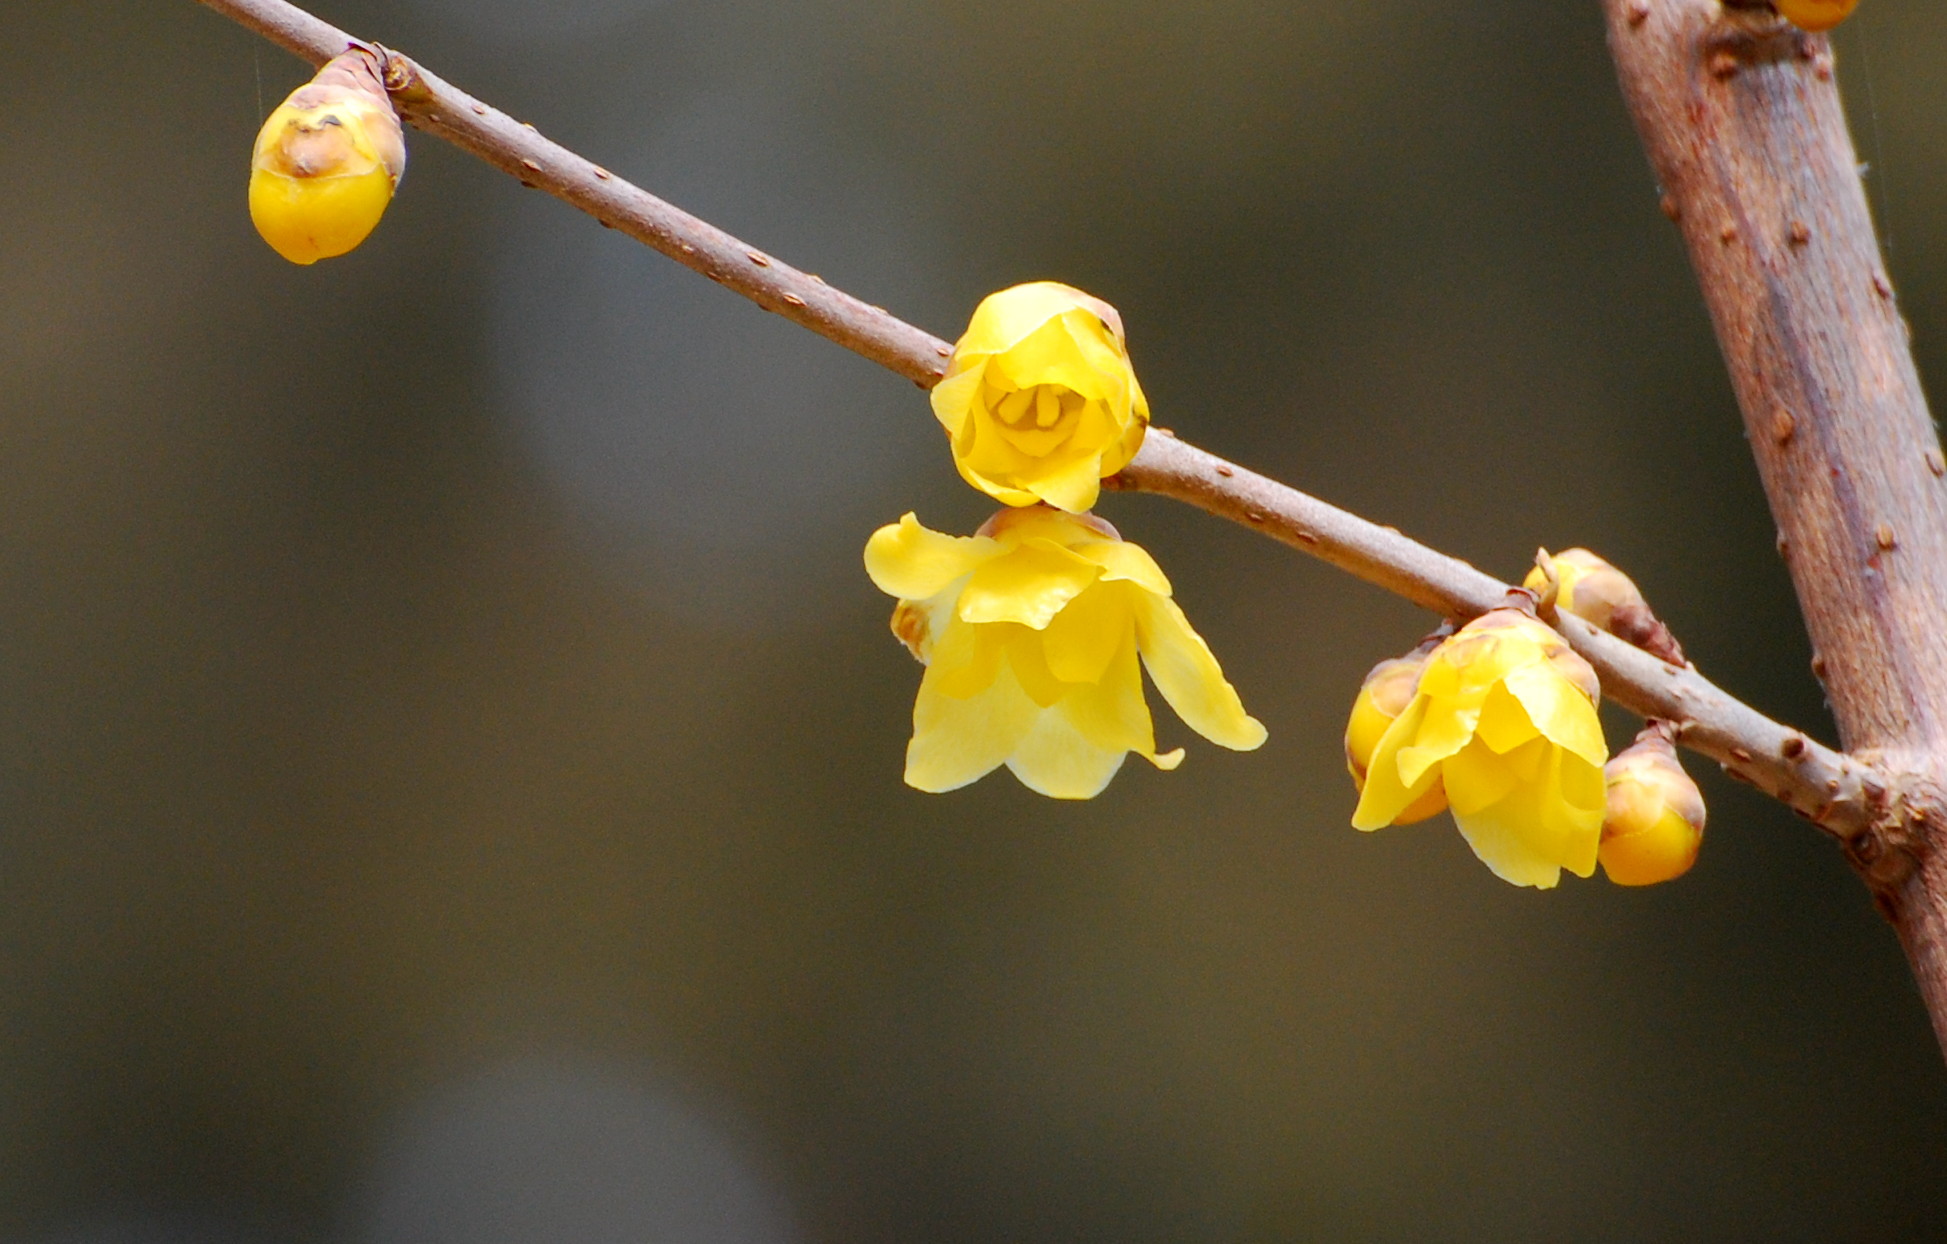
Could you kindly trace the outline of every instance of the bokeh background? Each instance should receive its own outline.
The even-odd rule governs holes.
[[[1167,500],[1110,495],[1103,512],[1157,553],[1271,740],[1257,755],[1226,754],[1161,716],[1163,746],[1191,746],[1176,775],[1133,765],[1093,804],[1041,801],[1002,774],[943,798],[899,784],[916,670],[858,556],[868,532],[905,511],[965,531],[988,508],[957,480],[918,393],[423,135],[399,200],[362,251],[308,270],[285,265],[253,235],[242,200],[251,135],[308,69],[189,0],[5,0],[0,197],[0,1239],[23,1244],[235,1244],[1696,1240],[1938,1240],[1947,1216],[1947,1077],[1894,939],[1834,850],[1783,810],[1707,772],[1711,836],[1692,876],[1651,892],[1573,880],[1544,895],[1493,880],[1445,823],[1360,836],[1337,739],[1359,676],[1431,625],[1403,603]],[[676,202],[947,337],[987,290],[1057,276],[1118,303],[1161,424],[1509,576],[1541,545],[1593,544],[1633,572],[1707,672],[1778,716],[1831,733],[1701,301],[1618,99],[1594,1],[1266,0],[331,0],[323,15],[395,47]],[[1869,0],[1836,38],[1848,102],[1925,376],[1947,375],[1947,26],[1934,0]]]

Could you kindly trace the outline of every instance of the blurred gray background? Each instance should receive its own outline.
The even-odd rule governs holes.
[[[868,532],[905,511],[966,531],[990,508],[958,480],[916,391],[439,143],[415,134],[403,193],[363,250],[308,270],[285,265],[253,235],[242,195],[254,129],[308,69],[189,0],[5,0],[0,111],[11,153],[0,187],[0,1241],[43,1244],[1159,1241],[1938,1240],[1947,1211],[1947,1077],[1894,939],[1836,853],[1786,811],[1704,772],[1712,831],[1693,875],[1652,892],[1570,880],[1550,895],[1509,889],[1476,864],[1447,822],[1360,836],[1337,739],[1360,675],[1431,624],[1407,606],[1245,532],[1158,498],[1107,496],[1102,510],[1158,557],[1271,739],[1255,756],[1226,754],[1160,714],[1161,746],[1191,746],[1176,775],[1133,765],[1091,805],[1045,802],[1002,775],[941,798],[898,782],[917,673],[859,559]],[[1058,277],[1118,303],[1160,424],[1509,576],[1541,545],[1592,544],[1632,571],[1706,671],[1763,707],[1830,737],[1807,649],[1701,302],[1618,99],[1594,0],[1123,0],[332,0],[322,15],[394,47],[681,205],[949,338],[990,289]],[[1926,376],[1947,375],[1947,20],[1934,0],[1869,0],[1836,40],[1852,118]]]

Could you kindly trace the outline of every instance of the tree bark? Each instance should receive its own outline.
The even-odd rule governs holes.
[[[1628,104],[1701,282],[1815,651],[1814,672],[1825,685],[1846,748],[1887,775],[1870,823],[1847,840],[1847,854],[1898,929],[1943,1047],[1947,1051],[1947,862],[1938,849],[1947,829],[1947,474],[1867,207],[1837,88],[1829,40],[1791,27],[1761,0],[1604,0],[1611,47]]]

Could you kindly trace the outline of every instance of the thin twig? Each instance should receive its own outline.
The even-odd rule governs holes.
[[[387,83],[402,118],[577,208],[787,318],[927,388],[942,375],[951,344],[854,298],[642,190],[460,90],[398,53],[387,50]],[[1469,619],[1501,603],[1509,586],[1454,558],[1159,432],[1107,487],[1173,497],[1271,536],[1442,615]],[[1610,698],[1636,713],[1679,722],[1681,741],[1844,840],[1859,834],[1871,821],[1869,793],[1878,778],[1871,769],[1761,715],[1691,670],[1673,667],[1570,616],[1560,616],[1557,628],[1596,669]],[[199,0],[316,65],[355,45],[351,36],[282,0]]]

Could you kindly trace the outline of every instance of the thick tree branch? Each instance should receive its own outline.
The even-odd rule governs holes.
[[[941,376],[951,345],[755,249],[627,182],[468,95],[398,53],[386,51],[388,86],[403,118],[558,198],[770,309],[928,388]],[[1271,536],[1447,617],[1469,619],[1503,602],[1508,585],[1406,537],[1192,447],[1168,434],[1158,432],[1109,487],[1175,497]],[[1728,771],[1778,798],[1842,839],[1853,840],[1871,823],[1875,789],[1884,794],[1884,779],[1870,767],[1825,747],[1739,703],[1693,670],[1673,667],[1570,616],[1554,620],[1573,646],[1595,667],[1610,698],[1635,712],[1678,722],[1682,743],[1720,762]],[[317,65],[355,45],[350,36],[281,0],[200,0]]]
[[[1851,857],[1899,928],[1942,1041],[1947,1045],[1947,863],[1938,847],[1947,833],[1947,472],[1876,240],[1837,92],[1830,42],[1793,29],[1762,0],[1603,0],[1623,91],[1702,283],[1815,650],[1814,669],[1825,684],[1845,745],[1883,768],[1891,785],[1874,808],[1874,825],[1851,841]]]

